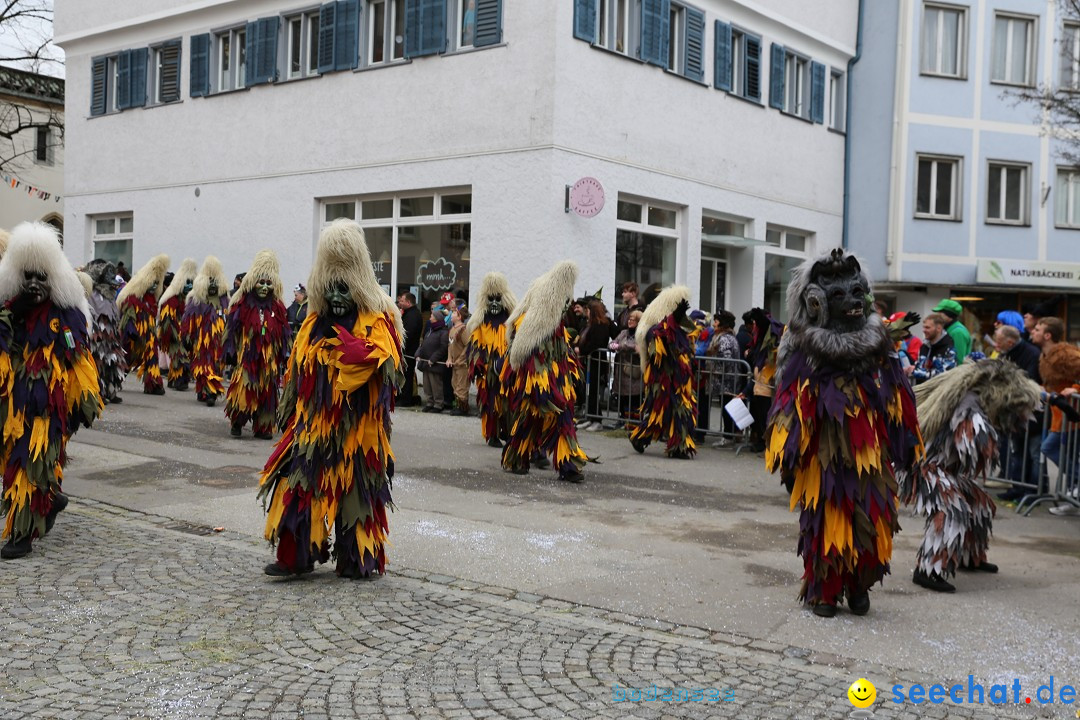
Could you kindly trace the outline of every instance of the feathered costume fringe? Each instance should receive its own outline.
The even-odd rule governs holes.
[[[262,473],[259,495],[268,509],[265,537],[277,545],[278,564],[295,572],[329,559],[329,531],[332,524],[336,529],[334,549],[338,574],[353,577],[385,572],[385,546],[388,530],[386,507],[390,507],[394,460],[390,444],[392,411],[397,390],[404,382],[401,342],[395,319],[387,313],[360,313],[351,324],[351,336],[332,318],[309,315],[298,332],[289,361],[278,423],[284,432]]]
[[[645,334],[645,354],[647,358],[643,373],[643,397],[640,412],[642,422],[634,427],[629,436],[632,443],[647,445],[653,441],[667,438],[665,454],[692,457],[697,451],[692,435],[697,419],[697,392],[694,386],[693,358],[694,354],[694,340],[678,322],[672,313],[659,322],[650,327]]]
[[[191,378],[191,360],[190,353],[182,342],[181,323],[186,307],[185,298],[178,296],[174,296],[169,298],[162,303],[159,310],[158,327],[158,338],[161,350],[169,356],[170,362],[167,379],[170,387],[174,386],[179,383],[189,382]]]
[[[98,374],[89,345],[86,319],[81,307],[62,308],[48,300],[27,313],[25,318],[6,317],[0,324],[0,385],[3,389],[2,437],[3,497],[0,511],[7,517],[2,537],[17,540],[44,535],[46,518],[61,487],[67,439],[79,423],[89,427],[102,411]],[[2,313],[8,316],[12,305],[10,301]],[[20,354],[13,358],[8,351],[17,348]]]
[[[119,311],[114,298],[107,290],[105,294],[95,288],[89,302],[92,318],[90,344],[98,372],[101,397],[108,403],[116,398],[122,386],[123,380],[128,370],[127,361],[124,353],[119,326]]]
[[[120,312],[121,341],[127,357],[129,367],[134,369],[144,385],[144,391],[151,392],[163,386],[161,377],[158,354],[156,321],[157,313],[156,297],[154,291],[147,291],[143,296],[129,295],[121,301]]]
[[[527,470],[532,459],[537,455],[551,456],[554,468],[562,477],[581,472],[589,458],[578,444],[574,419],[574,408],[576,400],[576,385],[581,373],[580,364],[570,349],[570,336],[560,321],[553,334],[542,341],[524,360],[516,371],[510,362],[503,363],[500,381],[506,396],[511,419],[510,438],[503,450],[502,465],[507,470]],[[526,316],[523,311],[514,321],[514,330],[517,335]]]
[[[889,570],[893,536],[899,529],[896,506],[897,485],[892,463],[902,466],[923,454],[914,399],[897,357],[886,358],[876,370],[857,374],[841,367],[817,367],[802,350],[795,350],[787,360],[779,378],[767,433],[766,463],[772,473],[779,469],[791,489],[790,509],[801,508],[798,551],[805,561],[801,598],[813,603],[836,604],[845,592],[860,592],[880,581]]]
[[[227,321],[226,355],[235,354],[236,362],[226,397],[225,413],[234,427],[242,426],[251,420],[254,433],[272,433],[277,408],[279,383],[290,348],[291,330],[288,321],[286,308],[280,300],[272,296],[261,299],[254,293],[245,293],[238,302],[230,306]]]
[[[202,302],[189,296],[181,322],[181,334],[185,345],[190,348],[191,360],[191,374],[194,379],[197,396],[200,401],[220,396],[224,392],[222,373],[223,349],[225,326],[224,315],[229,303],[228,294],[215,297],[209,297],[208,302]]]
[[[469,381],[476,384],[477,402],[480,409],[481,431],[485,440],[505,436],[507,432],[507,400],[501,380],[501,373],[506,363],[508,346],[505,323],[510,313],[504,311],[495,315],[485,315],[484,319],[470,334],[467,349],[469,368]]]

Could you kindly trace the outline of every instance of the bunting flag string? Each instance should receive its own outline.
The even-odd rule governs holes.
[[[47,201],[51,199],[58,204],[62,200],[62,196],[51,193],[6,173],[2,175],[4,184],[12,189],[17,189],[24,188],[29,196],[33,196],[42,201]]]

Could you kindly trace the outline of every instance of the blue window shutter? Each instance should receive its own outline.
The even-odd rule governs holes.
[[[771,47],[770,70],[770,97],[769,102],[770,106],[776,109],[782,110],[784,106],[784,97],[785,85],[784,74],[785,50],[783,46],[773,43]]]
[[[684,47],[684,75],[688,78],[703,83],[704,77],[705,42],[705,13],[695,8],[687,7],[685,11],[686,23],[686,37]]]
[[[597,11],[596,0],[575,0],[574,11],[574,37],[590,43],[595,43],[597,38]]]
[[[129,51],[125,50],[118,53],[116,57],[116,92],[115,97],[117,110],[122,110],[128,108],[130,104],[130,95],[131,85],[130,80],[131,56]]]
[[[332,1],[320,6],[318,44],[318,73],[325,73],[335,70],[335,36],[337,3]]]
[[[477,0],[476,11],[476,26],[474,42],[474,47],[482,47],[501,43],[502,9],[502,0]]]
[[[96,58],[92,60],[91,69],[92,73],[91,92],[91,105],[90,112],[91,116],[98,116],[106,113],[107,58]]]
[[[245,86],[249,86],[274,82],[277,77],[277,49],[279,22],[279,16],[272,16],[247,23],[245,38],[246,63],[245,68]]]
[[[670,19],[670,0],[641,0],[640,46],[639,57],[645,62],[666,68],[668,66]]]
[[[191,97],[201,97],[209,94],[209,58],[210,38],[208,34],[190,36],[190,51],[191,55],[189,69],[190,76],[189,81],[189,93]]]
[[[821,63],[815,62],[811,62],[811,93],[810,116],[812,121],[816,123],[823,123],[824,117],[825,83],[825,66]]]
[[[730,24],[717,20],[715,24],[714,61],[714,87],[721,90],[731,91],[733,86],[732,79],[732,54],[731,50],[732,44],[732,32]]]
[[[161,54],[162,70],[160,80],[161,85],[158,91],[158,100],[164,103],[176,101],[180,96],[180,88],[181,45],[180,41],[165,43],[160,50]]]
[[[354,69],[358,65],[358,35],[359,13],[359,0],[338,0],[336,23],[335,56],[335,69],[340,70]]]
[[[249,87],[257,83],[257,49],[259,38],[259,27],[257,21],[251,21],[246,24],[245,31],[245,49],[244,86]]]
[[[422,55],[435,54],[445,52],[446,46],[446,19],[447,13],[446,0],[422,0],[421,7],[421,32],[420,42]]]
[[[405,57],[410,58],[419,54],[420,50],[420,31],[421,17],[420,10],[421,0],[404,0],[405,4]]]
[[[744,78],[745,86],[744,97],[760,102],[761,98],[761,42],[759,37],[744,34]]]
[[[145,107],[147,98],[147,72],[149,51],[146,47],[130,50],[130,84],[129,107]]]

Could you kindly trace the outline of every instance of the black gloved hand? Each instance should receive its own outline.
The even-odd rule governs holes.
[[[1063,414],[1068,421],[1073,423],[1080,422],[1080,412],[1072,406],[1066,396],[1055,395],[1049,400],[1049,404],[1061,410]]]

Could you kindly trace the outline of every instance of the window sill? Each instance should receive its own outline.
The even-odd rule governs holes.
[[[948,80],[965,81],[968,79],[966,74],[952,75],[932,72],[920,70],[920,76],[930,78]]]
[[[351,71],[355,73],[377,70],[390,67],[404,66],[412,63],[412,60],[408,59],[398,59],[396,60],[388,61],[360,66]]]
[[[995,80],[991,79],[989,84],[1007,87],[1032,89],[1036,86],[1029,82],[1024,82],[1020,83],[1001,80]]]
[[[322,76],[316,71],[309,74],[279,80],[272,84],[279,85],[284,85],[315,79]]]
[[[782,114],[791,118],[800,120],[811,125],[816,124],[810,118],[790,112],[785,110],[781,110]]]
[[[723,91],[730,97],[737,99],[763,109],[766,107],[761,100],[757,100],[737,93],[732,91]]]
[[[140,109],[147,109],[163,107],[182,104],[183,102],[183,98],[167,102],[148,103]]]
[[[1065,225],[1055,224],[1053,227],[1060,230],[1065,230],[1080,231],[1080,225]]]
[[[835,128],[831,126],[827,127],[828,132],[836,134],[843,136],[846,136],[846,131],[843,129]]]
[[[957,217],[914,214],[914,220],[938,221],[959,223],[962,222],[962,218]]]
[[[641,64],[645,64],[646,62],[626,52],[621,52],[617,50],[614,50],[606,46],[594,43],[590,45],[593,49],[601,51],[608,54],[616,56]]]
[[[476,52],[481,52],[497,48],[507,47],[508,45],[505,41],[480,47],[470,46],[447,51],[441,54],[445,56],[467,55]]]
[[[1032,227],[1030,221],[1021,222],[1015,221],[992,219],[985,219],[985,225],[1005,227],[1028,228]]]
[[[211,97],[218,96],[241,93],[248,91],[251,87],[247,86],[241,88],[221,90],[208,93],[202,97]]]
[[[664,69],[664,72],[669,75],[676,77],[697,85],[708,88],[710,85],[702,80],[700,81],[670,69]]]

